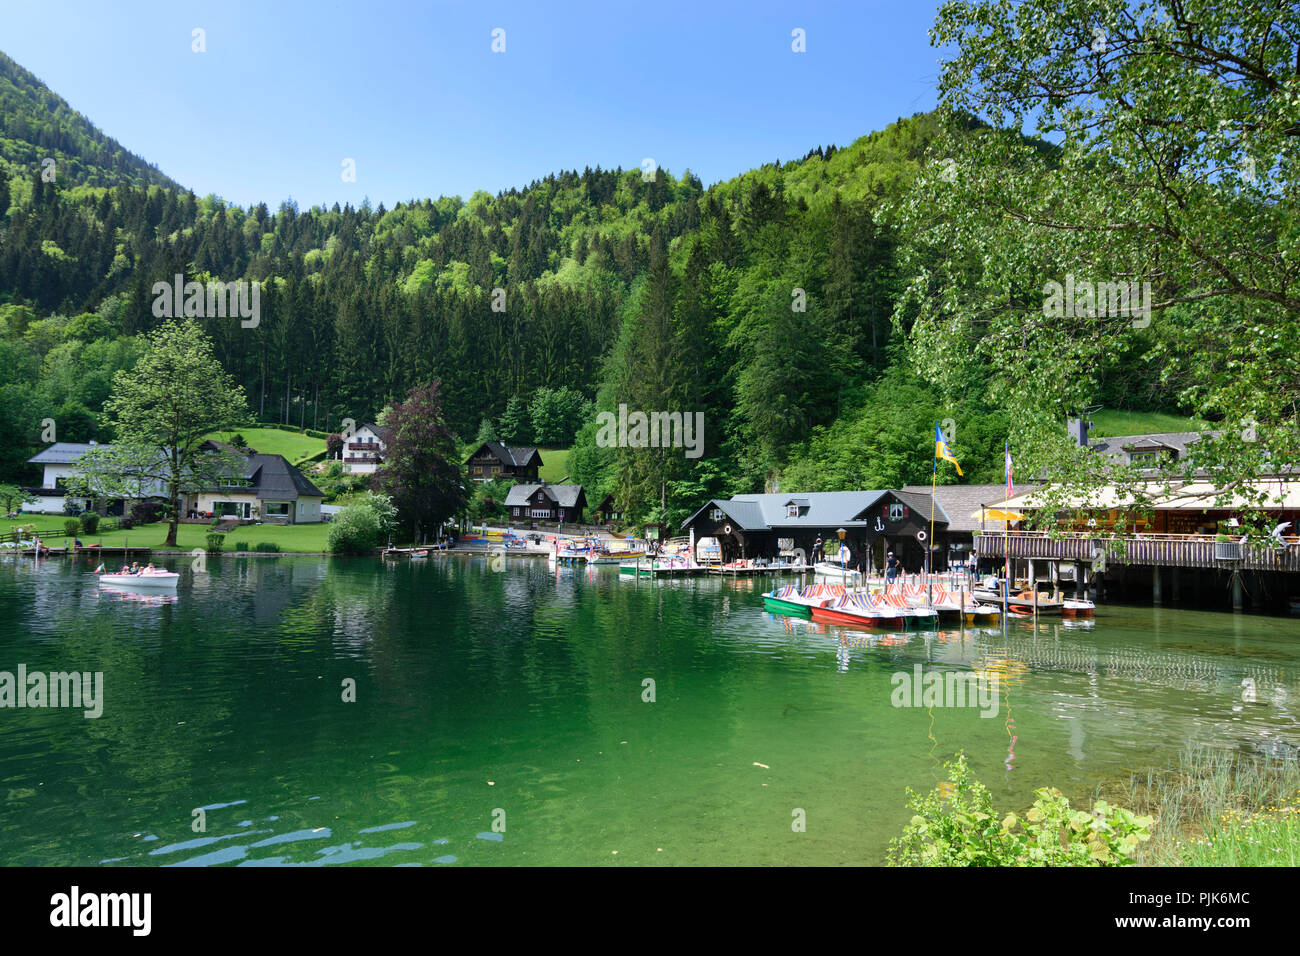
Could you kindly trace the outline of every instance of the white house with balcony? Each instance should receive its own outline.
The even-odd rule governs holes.
[[[391,431],[381,426],[369,423],[360,426],[351,437],[345,440],[342,452],[343,470],[345,474],[372,474],[381,467],[385,450],[391,438]]]

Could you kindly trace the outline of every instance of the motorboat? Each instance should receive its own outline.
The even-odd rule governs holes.
[[[133,573],[110,573],[101,571],[97,572],[99,584],[136,588],[175,588],[180,576],[175,572],[158,570]]]
[[[858,581],[862,576],[861,572],[850,567],[836,563],[822,561],[815,564],[813,568],[815,575],[836,580],[849,581]]]

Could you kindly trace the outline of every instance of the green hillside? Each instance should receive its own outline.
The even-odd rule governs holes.
[[[124,184],[139,186],[153,185],[173,189],[181,188],[156,168],[103,133],[39,80],[0,51],[0,158],[9,169],[0,168],[3,178],[16,178],[21,189],[33,170],[41,171],[43,161],[52,157],[57,180],[67,186],[111,187]]]

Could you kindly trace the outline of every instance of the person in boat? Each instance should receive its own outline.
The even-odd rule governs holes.
[[[128,573],[133,575],[137,575],[141,572],[138,563],[138,562],[132,562],[130,569]]]
[[[155,568],[151,561],[144,570],[140,573],[146,574],[150,574],[155,573]]]

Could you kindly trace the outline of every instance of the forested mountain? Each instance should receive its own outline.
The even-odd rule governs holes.
[[[956,414],[968,425],[953,443],[969,479],[999,480],[1006,419],[973,380],[966,395],[936,397],[912,375],[893,313],[909,277],[899,274],[898,236],[885,211],[910,186],[942,124],[923,113],[841,147],[818,147],[793,163],[772,162],[707,189],[689,172],[587,169],[553,174],[509,192],[355,208],[239,207],[167,185],[144,185],[146,166],[119,174],[110,189],[64,175],[45,183],[29,152],[3,153],[13,175],[0,183],[0,330],[0,420],[14,423],[20,440],[4,449],[0,480],[24,478],[23,460],[39,446],[42,419],[55,418],[61,439],[112,437],[99,415],[113,372],[134,362],[138,336],[164,321],[153,314],[155,282],[247,279],[260,282],[260,315],[254,329],[231,317],[203,320],[221,358],[262,420],[328,430],[347,417],[364,422],[417,385],[439,377],[449,422],[464,441],[493,430],[513,397],[527,404],[538,389],[572,387],[603,410],[703,412],[705,453],[696,460],[677,450],[599,448],[594,420],[579,431],[570,467],[593,503],[612,490],[635,517],[677,520],[711,495],[781,486],[806,490],[901,486],[930,476],[934,421]]]
[[[20,170],[39,168],[46,159],[54,159],[54,176],[68,183],[95,186],[111,186],[119,184],[156,185],[172,189],[180,188],[155,167],[127,150],[115,140],[105,135],[29,72],[0,51],[0,170],[9,165],[5,178]]]

